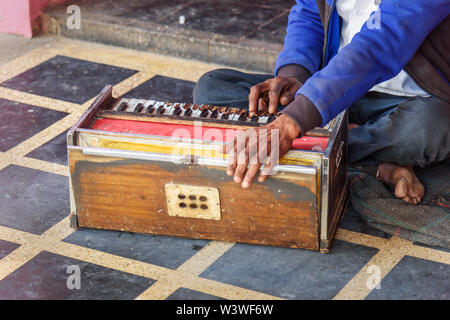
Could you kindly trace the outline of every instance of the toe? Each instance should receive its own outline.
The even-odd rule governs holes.
[[[402,178],[398,180],[395,186],[395,196],[398,198],[404,198],[408,196],[408,185],[407,180]]]
[[[422,198],[422,196],[418,196],[417,198],[416,196],[416,204],[420,203]]]
[[[402,198],[402,200],[408,203],[412,203],[412,201],[410,197],[408,196],[406,196]]]

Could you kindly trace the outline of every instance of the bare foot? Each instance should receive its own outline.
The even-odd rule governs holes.
[[[380,163],[378,167],[378,171],[377,178],[390,185],[394,186],[395,190],[395,196],[409,203],[414,204],[418,204],[421,200],[424,195],[425,191],[424,186],[417,177],[414,172],[412,166],[400,166],[395,164],[389,163]]]

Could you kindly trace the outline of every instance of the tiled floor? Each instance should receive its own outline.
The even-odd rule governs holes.
[[[67,130],[66,130],[48,142],[35,149],[25,156],[45,161],[55,163],[62,165],[67,165]]]
[[[91,98],[95,97],[104,86],[110,84],[115,84],[133,75],[136,71],[88,61],[58,55],[0,84],[4,87],[41,96],[82,104]]]
[[[46,172],[12,164],[0,171],[0,184],[2,187],[2,191],[0,203],[0,225],[36,234],[41,234],[66,216],[69,209],[69,199],[68,178],[57,174]]]
[[[164,76],[157,75],[141,84],[124,95],[126,97],[151,99],[156,100],[192,102],[192,93],[195,83],[195,82],[178,79]]]
[[[0,73],[0,299],[289,299],[449,299],[450,253],[445,250],[417,245],[366,226],[357,212],[350,208],[338,231],[332,253],[326,254],[304,250],[220,242],[87,229],[73,230],[69,228],[69,201],[65,133],[77,120],[104,84],[114,84],[114,96],[122,95],[191,101],[193,84],[203,73],[220,66],[159,56],[153,54],[58,38],[50,47],[40,47],[4,65]],[[77,268],[80,273],[80,288],[71,286]],[[263,7],[266,1],[258,1]],[[175,7],[183,2],[174,2]]]
[[[58,111],[40,108],[36,106],[23,104],[19,102],[12,101],[0,98],[0,111],[2,116],[0,119],[0,151],[5,152],[21,143],[60,119],[67,115],[67,114]]]
[[[86,229],[81,229],[76,231],[66,238],[63,241],[105,252],[156,265],[172,269],[176,269],[205,246],[209,241],[150,235],[102,230]]]
[[[104,299],[132,299],[141,293],[149,286],[155,282],[154,280],[115,270],[78,260],[46,252],[41,252],[22,267],[18,269],[10,274],[0,282],[0,299]],[[71,266],[74,266],[80,270],[80,286],[68,289],[67,282],[76,284],[75,280],[71,281],[68,275],[75,274]]]
[[[10,253],[19,247],[20,245],[18,244],[2,240],[0,240],[0,259],[2,259]]]
[[[425,299],[430,300],[441,299],[450,300],[450,268],[444,264],[413,257],[405,256],[384,279],[382,287],[378,290],[372,291],[367,298],[370,299]]]
[[[204,272],[200,275],[203,277],[262,292],[287,299],[332,299],[378,251],[377,249],[337,240],[334,244],[331,254],[321,254],[311,251],[276,247],[258,246],[243,244],[236,244]]]
[[[202,293],[197,291],[184,288],[179,288],[169,296],[168,295],[167,300],[221,300],[222,298]]]

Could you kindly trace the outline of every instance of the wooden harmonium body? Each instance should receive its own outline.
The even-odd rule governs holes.
[[[261,114],[250,118],[245,110],[240,109],[134,99],[116,98],[112,97],[112,88],[108,85],[68,133],[68,152],[71,187],[71,223],[73,227],[85,227],[164,235],[312,249],[328,252],[339,220],[344,211],[347,195],[347,122],[346,113],[341,114],[324,128],[316,128],[294,142],[292,148],[277,164],[275,172],[264,183],[254,182],[250,188],[244,189],[226,174],[227,156],[216,151],[218,145],[226,142],[239,130],[263,125],[275,119],[276,115]]]

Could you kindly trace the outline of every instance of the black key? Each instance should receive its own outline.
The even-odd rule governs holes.
[[[212,111],[210,118],[217,118],[219,112],[217,110],[213,110],[215,111]]]
[[[184,113],[184,116],[190,116],[192,113],[192,109],[190,108],[188,109],[186,109]]]
[[[163,114],[165,110],[164,105],[162,105],[158,107],[157,112],[159,114]]]
[[[142,103],[138,103],[135,108],[134,111],[135,112],[141,112],[143,108],[143,104]]]
[[[224,113],[221,115],[221,119],[228,119],[229,115],[228,113]]]
[[[275,120],[276,119],[276,115],[275,114],[271,114],[268,118],[267,123],[269,123]]]
[[[238,121],[246,121],[247,119],[247,115],[245,112],[241,114],[240,115],[238,119]]]
[[[181,110],[180,106],[177,106],[174,108],[173,115],[179,115],[181,113],[182,109]]]
[[[122,112],[126,110],[128,106],[129,105],[125,102],[123,100],[119,105],[118,109],[116,109],[120,112]]]
[[[145,112],[149,113],[153,113],[154,109],[154,106],[148,106],[147,111]]]
[[[200,117],[204,118],[208,116],[209,113],[207,109],[205,109],[201,111],[200,116]]]
[[[256,115],[254,115],[253,117],[252,115],[251,122],[258,122],[258,118],[260,118]]]

